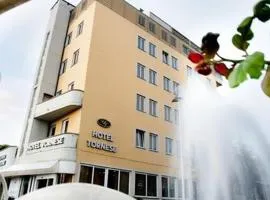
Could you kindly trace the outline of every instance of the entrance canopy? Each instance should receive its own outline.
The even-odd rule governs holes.
[[[75,172],[76,164],[75,162],[65,161],[49,161],[47,162],[40,162],[25,164],[16,164],[4,170],[0,170],[0,174],[1,174],[6,177],[12,177],[16,176],[31,175],[46,174],[61,173],[74,174]]]

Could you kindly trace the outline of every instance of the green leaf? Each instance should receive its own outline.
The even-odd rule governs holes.
[[[270,18],[270,0],[263,0],[261,1],[255,5],[254,10],[254,16],[258,18],[260,21],[265,22],[269,20]]]
[[[245,40],[251,40],[254,36],[254,34],[250,28],[249,30],[245,36]]]
[[[248,48],[249,44],[248,42],[244,40],[242,36],[238,34],[235,34],[232,39],[232,44],[233,42],[234,46],[241,50],[245,50],[244,51]]]
[[[267,70],[265,74],[265,76],[261,84],[261,87],[264,93],[269,97],[270,97],[270,65],[269,65]]]
[[[243,82],[246,80],[247,80],[247,75],[246,73],[241,66],[239,66],[233,70],[230,74],[228,78],[229,84],[230,87],[233,88],[237,87]]]
[[[242,34],[242,35],[245,39],[245,37],[250,31],[250,28],[253,21],[253,17],[248,17],[244,19],[239,26],[238,25],[237,31]]]
[[[258,79],[261,75],[262,74],[261,72],[264,68],[265,64],[264,59],[264,54],[261,52],[256,52],[254,53],[246,58],[247,59],[240,63],[239,67],[242,67],[245,72],[249,74],[250,78],[254,79]]]

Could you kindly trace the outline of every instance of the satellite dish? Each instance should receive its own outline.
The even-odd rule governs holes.
[[[67,184],[63,184],[52,186],[37,190],[21,197],[16,200],[76,200],[74,199],[83,200],[135,200],[135,199],[121,192],[97,185],[81,183],[71,183]]]

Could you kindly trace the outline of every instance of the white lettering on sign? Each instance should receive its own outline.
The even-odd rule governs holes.
[[[87,146],[91,148],[97,149],[109,152],[116,153],[116,147],[115,147],[111,145],[106,144],[101,142],[95,141],[89,141],[88,139],[87,144]]]
[[[64,142],[65,138],[63,137],[59,137],[61,138],[56,138],[51,140],[41,141],[37,143],[30,145],[29,146],[27,149],[28,153],[30,151],[42,149],[47,148],[53,146],[57,146],[63,144],[64,144]]]
[[[110,134],[96,131],[92,131],[92,137],[94,137],[98,139],[107,140],[105,141],[113,142],[112,137],[112,135]]]

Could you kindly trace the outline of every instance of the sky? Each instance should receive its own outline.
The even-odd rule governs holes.
[[[13,145],[19,145],[25,122],[25,118],[30,100],[31,91],[41,49],[50,12],[50,9],[56,0],[33,0],[31,1],[0,15],[0,71],[1,75],[0,86],[0,144],[6,143]],[[258,1],[254,0],[228,0],[224,1],[218,0],[165,0],[126,0],[131,4],[138,8],[142,8],[146,14],[153,12],[173,27],[200,46],[202,36],[209,32],[213,32],[220,33],[219,42],[221,46],[220,50],[220,54],[226,57],[238,58],[242,56],[241,52],[235,49],[231,43],[231,37],[236,31],[237,25],[247,16],[252,14],[252,7]],[[270,110],[270,98],[265,97],[260,89],[260,81],[251,81],[244,84],[240,87],[232,91],[225,87],[221,89],[223,95],[231,95],[232,102],[237,102],[243,105],[252,112],[262,124],[263,128],[270,132],[266,124],[270,124],[267,114]],[[251,53],[258,50],[263,51],[268,59],[270,58],[270,26],[256,21],[254,25],[255,37],[248,51]],[[80,0],[67,0],[75,6]]]

